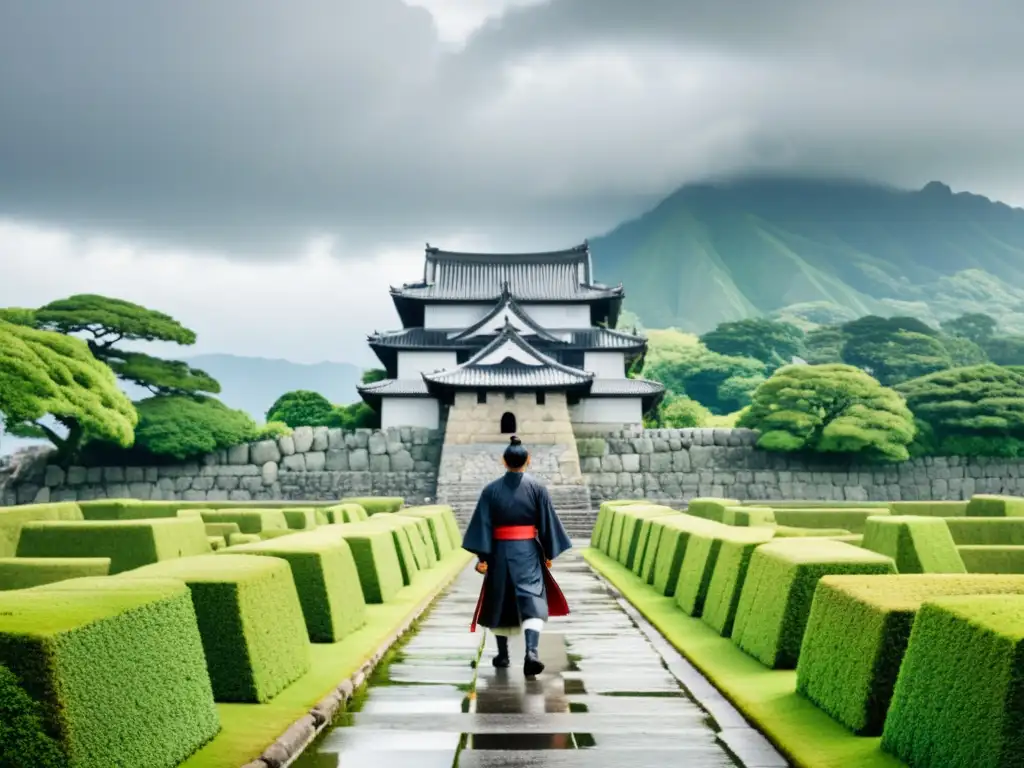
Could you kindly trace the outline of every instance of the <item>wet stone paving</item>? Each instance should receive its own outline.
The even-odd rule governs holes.
[[[551,620],[543,634],[540,651],[547,669],[533,681],[523,678],[521,637],[511,639],[512,668],[498,671],[490,664],[495,651],[494,639],[483,630],[471,635],[468,628],[482,579],[469,567],[443,595],[407,642],[374,675],[362,696],[294,765],[298,768],[453,768],[559,768],[619,766],[653,768],[670,765],[686,768],[785,768],[788,764],[690,664],[586,565],[578,553],[584,542],[555,563],[554,573],[570,604],[572,616]]]

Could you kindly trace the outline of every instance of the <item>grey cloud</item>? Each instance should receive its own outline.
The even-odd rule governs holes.
[[[1014,0],[932,0],[928,2],[765,0],[562,0],[516,8],[481,28],[459,52],[442,46],[428,12],[393,0],[296,0],[280,2],[181,0],[154,4],[128,0],[59,1],[11,0],[0,5],[0,214],[257,257],[294,252],[293,242],[318,233],[338,233],[351,254],[387,239],[432,239],[475,230],[529,244],[578,239],[639,210],[685,180],[763,170],[867,176],[912,185],[936,177],[979,190],[1013,194],[1024,163],[1016,143],[1024,123],[1024,103],[1015,97],[1024,64],[1019,42],[1024,12]],[[677,82],[682,72],[712,74],[713,82],[688,89]],[[601,72],[566,74],[574,57],[588,56]],[[637,66],[639,75],[613,80],[616,55]],[[526,62],[537,78],[524,85],[515,79]]]

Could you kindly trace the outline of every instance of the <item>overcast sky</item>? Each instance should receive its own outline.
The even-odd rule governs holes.
[[[561,247],[603,232],[687,181],[764,170],[871,178],[914,188],[934,179],[1016,204],[1024,204],[1024,98],[1024,7],[1019,0],[601,0],[236,0],[5,0],[0,6],[0,305],[32,306],[75,292],[107,293],[171,312],[200,334],[195,351],[370,363],[364,334],[396,325],[386,288],[420,276],[423,244],[503,249]]]

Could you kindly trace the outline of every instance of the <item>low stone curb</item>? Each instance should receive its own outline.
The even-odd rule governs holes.
[[[418,605],[396,630],[392,632],[367,661],[349,678],[343,681],[331,692],[322,699],[304,716],[295,722],[256,759],[245,764],[240,768],[288,768],[324,729],[329,726],[338,712],[369,677],[386,654],[412,627],[434,603],[440,594],[461,574],[461,570],[453,573],[450,578],[441,584],[438,590]]]

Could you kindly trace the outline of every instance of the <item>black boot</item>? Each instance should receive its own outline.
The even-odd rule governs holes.
[[[526,652],[524,662],[524,673],[526,677],[535,677],[544,671],[544,665],[540,660],[538,651],[540,638],[540,633],[535,630],[525,630],[525,636]]]
[[[493,664],[495,668],[508,668],[510,665],[510,659],[508,649],[508,638],[504,636],[496,635],[496,639],[498,647],[498,655],[494,657]]]

